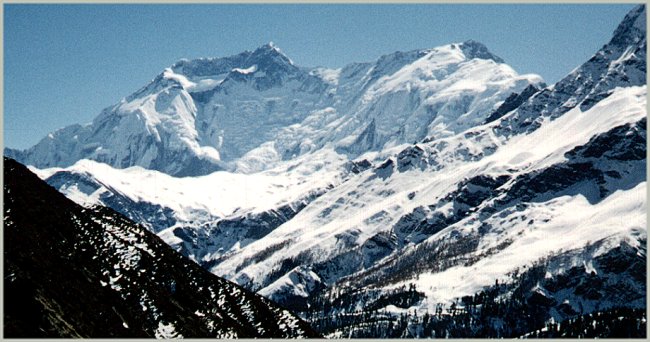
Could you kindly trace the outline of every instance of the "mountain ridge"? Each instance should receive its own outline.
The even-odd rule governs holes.
[[[3,214],[5,247],[4,254],[6,276],[4,281],[5,297],[4,337],[155,337],[159,338],[202,337],[275,337],[318,336],[308,326],[287,311],[264,299],[213,275],[176,253],[152,234],[108,208],[100,207],[84,208],[72,202],[42,181],[25,167],[11,159],[4,158],[4,186],[5,204]]]
[[[254,172],[269,165],[334,144],[339,152],[352,156],[390,144],[420,139],[435,130],[460,130],[477,122],[503,98],[541,80],[535,75],[520,76],[479,42],[469,41],[430,49],[387,54],[370,63],[352,64],[337,70],[298,67],[273,44],[266,44],[254,50],[227,57],[180,60],[156,76],[150,83],[101,112],[90,125],[73,125],[54,132],[33,147],[23,151],[5,149],[6,154],[26,163],[40,168],[71,165],[78,160],[88,158],[120,168],[140,166],[178,176],[201,175],[224,169]],[[364,122],[370,122],[373,118],[377,121],[374,144],[350,148],[351,139],[366,129]],[[430,95],[455,85],[455,93],[440,94],[438,100]],[[409,121],[395,117],[394,108],[401,107]],[[397,118],[401,134],[395,135],[390,127]],[[479,77],[473,83],[460,81],[472,75]],[[471,120],[459,124],[455,118],[464,115]],[[443,104],[441,98],[450,98],[451,104]],[[431,127],[419,127],[428,122]]]
[[[77,203],[107,205],[145,223],[173,248],[210,271],[295,310],[328,337],[517,337],[542,329],[559,330],[554,322],[571,322],[621,310],[633,337],[645,332],[645,271],[647,243],[647,111],[645,6],[640,5],[627,14],[605,45],[558,82],[547,87],[538,79],[516,73],[475,42],[465,48],[488,59],[469,59],[455,43],[431,49],[384,55],[371,63],[356,63],[340,69],[299,69],[300,78],[281,78],[282,88],[265,89],[263,102],[243,96],[256,87],[258,68],[252,65],[232,71],[237,76],[223,88],[206,89],[205,79],[183,78],[170,69],[165,76],[198,103],[195,119],[210,126],[234,113],[227,108],[243,108],[232,121],[243,121],[237,129],[254,131],[262,143],[234,161],[236,173],[221,171],[198,177],[178,177],[136,166],[121,169],[84,159],[67,168],[31,169]],[[198,134],[203,139],[224,138],[223,156],[237,152],[228,148],[228,134],[208,131]],[[278,89],[290,89],[301,95],[294,113]],[[253,120],[260,107],[281,125],[271,127]],[[200,92],[191,94],[184,90],[199,86]],[[304,114],[303,109],[317,103],[316,109]],[[325,92],[311,92],[323,84]]]

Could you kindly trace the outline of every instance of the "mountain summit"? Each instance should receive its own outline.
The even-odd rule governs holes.
[[[461,49],[467,58],[471,59],[475,58],[486,59],[492,60],[498,63],[505,63],[505,61],[499,57],[491,53],[484,44],[481,43],[474,40],[467,40],[459,45]]]
[[[626,15],[624,19],[615,31],[613,37],[609,43],[611,45],[626,46],[634,44],[646,39],[646,31],[647,27],[646,22],[647,18],[646,7],[643,5],[638,5]]]
[[[340,69],[298,67],[272,43],[230,57],[181,60],[165,70],[147,85],[104,111],[89,125],[73,125],[54,132],[27,151],[6,150],[7,154],[25,163],[39,167],[68,166],[81,159],[91,159],[120,168],[139,166],[178,176],[203,175],[222,169],[235,169],[247,172],[268,168],[278,162],[327,147],[351,157],[385,146],[420,140],[432,134],[449,135],[481,122],[508,96],[532,84],[539,84],[542,79],[534,75],[519,75],[479,42],[468,41],[430,49],[388,54],[373,62],[352,64]]]

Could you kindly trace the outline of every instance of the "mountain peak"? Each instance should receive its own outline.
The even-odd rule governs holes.
[[[232,70],[237,72],[236,78],[240,77],[243,70],[245,75],[251,74],[258,70],[262,73],[260,75],[265,75],[268,84],[261,88],[265,88],[274,84],[279,84],[278,80],[290,74],[296,73],[298,69],[294,64],[292,60],[287,57],[272,41],[257,48],[252,52],[248,52],[244,61],[237,66],[234,66]],[[274,79],[275,81],[270,82],[269,79]],[[257,82],[262,81],[257,77]]]
[[[621,46],[625,46],[637,43],[646,38],[646,5],[638,5],[631,10],[625,17],[614,32],[613,37],[610,42],[610,44]]]
[[[257,65],[259,61],[263,61],[272,62],[278,64],[282,64],[289,65],[293,66],[293,62],[271,41],[270,42],[259,47],[251,53],[250,60],[254,61]]]
[[[261,49],[274,50],[278,52],[280,52],[280,50],[275,44],[273,41],[269,41],[269,42],[265,44],[258,48]]]
[[[460,48],[468,59],[472,59],[475,58],[492,60],[498,63],[506,63],[503,59],[491,53],[488,49],[483,43],[470,39],[456,45]]]
[[[280,69],[287,70],[293,66],[293,62],[271,41],[257,48],[252,52],[248,50],[238,54],[227,57],[218,57],[190,59],[185,58],[181,59],[172,65],[171,68],[174,73],[180,74],[189,77],[202,77],[218,75],[227,73],[234,69],[247,69],[255,65],[259,68],[271,67],[274,69],[280,64]]]

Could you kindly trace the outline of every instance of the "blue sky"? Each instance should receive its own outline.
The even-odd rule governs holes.
[[[232,55],[272,41],[298,65],[339,67],[352,62],[371,61],[386,53],[432,47],[472,39],[480,41],[520,73],[541,74],[550,85],[586,60],[605,43],[633,4],[598,5],[454,5],[430,4],[408,5],[143,5],[33,5],[4,4],[4,144],[9,147],[26,148],[36,143],[49,132],[70,124],[90,122],[103,109],[143,86],[165,68],[181,58],[211,57]]]

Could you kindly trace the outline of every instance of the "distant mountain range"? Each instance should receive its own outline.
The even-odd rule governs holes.
[[[369,63],[357,63],[338,69],[298,67],[272,43],[231,57],[178,61],[137,92],[102,112],[91,124],[60,129],[26,151],[4,150],[66,196],[86,208],[109,207],[155,233],[171,247],[209,271],[291,309],[325,337],[645,337],[647,222],[646,6],[640,4],[624,18],[607,44],[556,84],[546,85],[537,75],[519,75],[479,42],[469,41],[423,50],[392,53]]]
[[[426,50],[399,52],[383,56],[374,62],[353,64],[337,70],[319,68],[311,69],[298,67],[272,43],[231,57],[180,61],[166,69],[143,88],[102,112],[91,124],[70,126],[54,132],[27,151],[5,151],[9,155],[22,162],[42,168],[71,165],[82,159],[94,160],[119,168],[138,166],[176,176],[198,176],[221,170],[259,171],[282,161],[327,147],[350,156],[396,144],[419,141],[431,135],[451,135],[480,123],[511,93],[520,91],[532,84],[541,85],[541,77],[534,75],[520,76],[479,42],[470,41]]]

